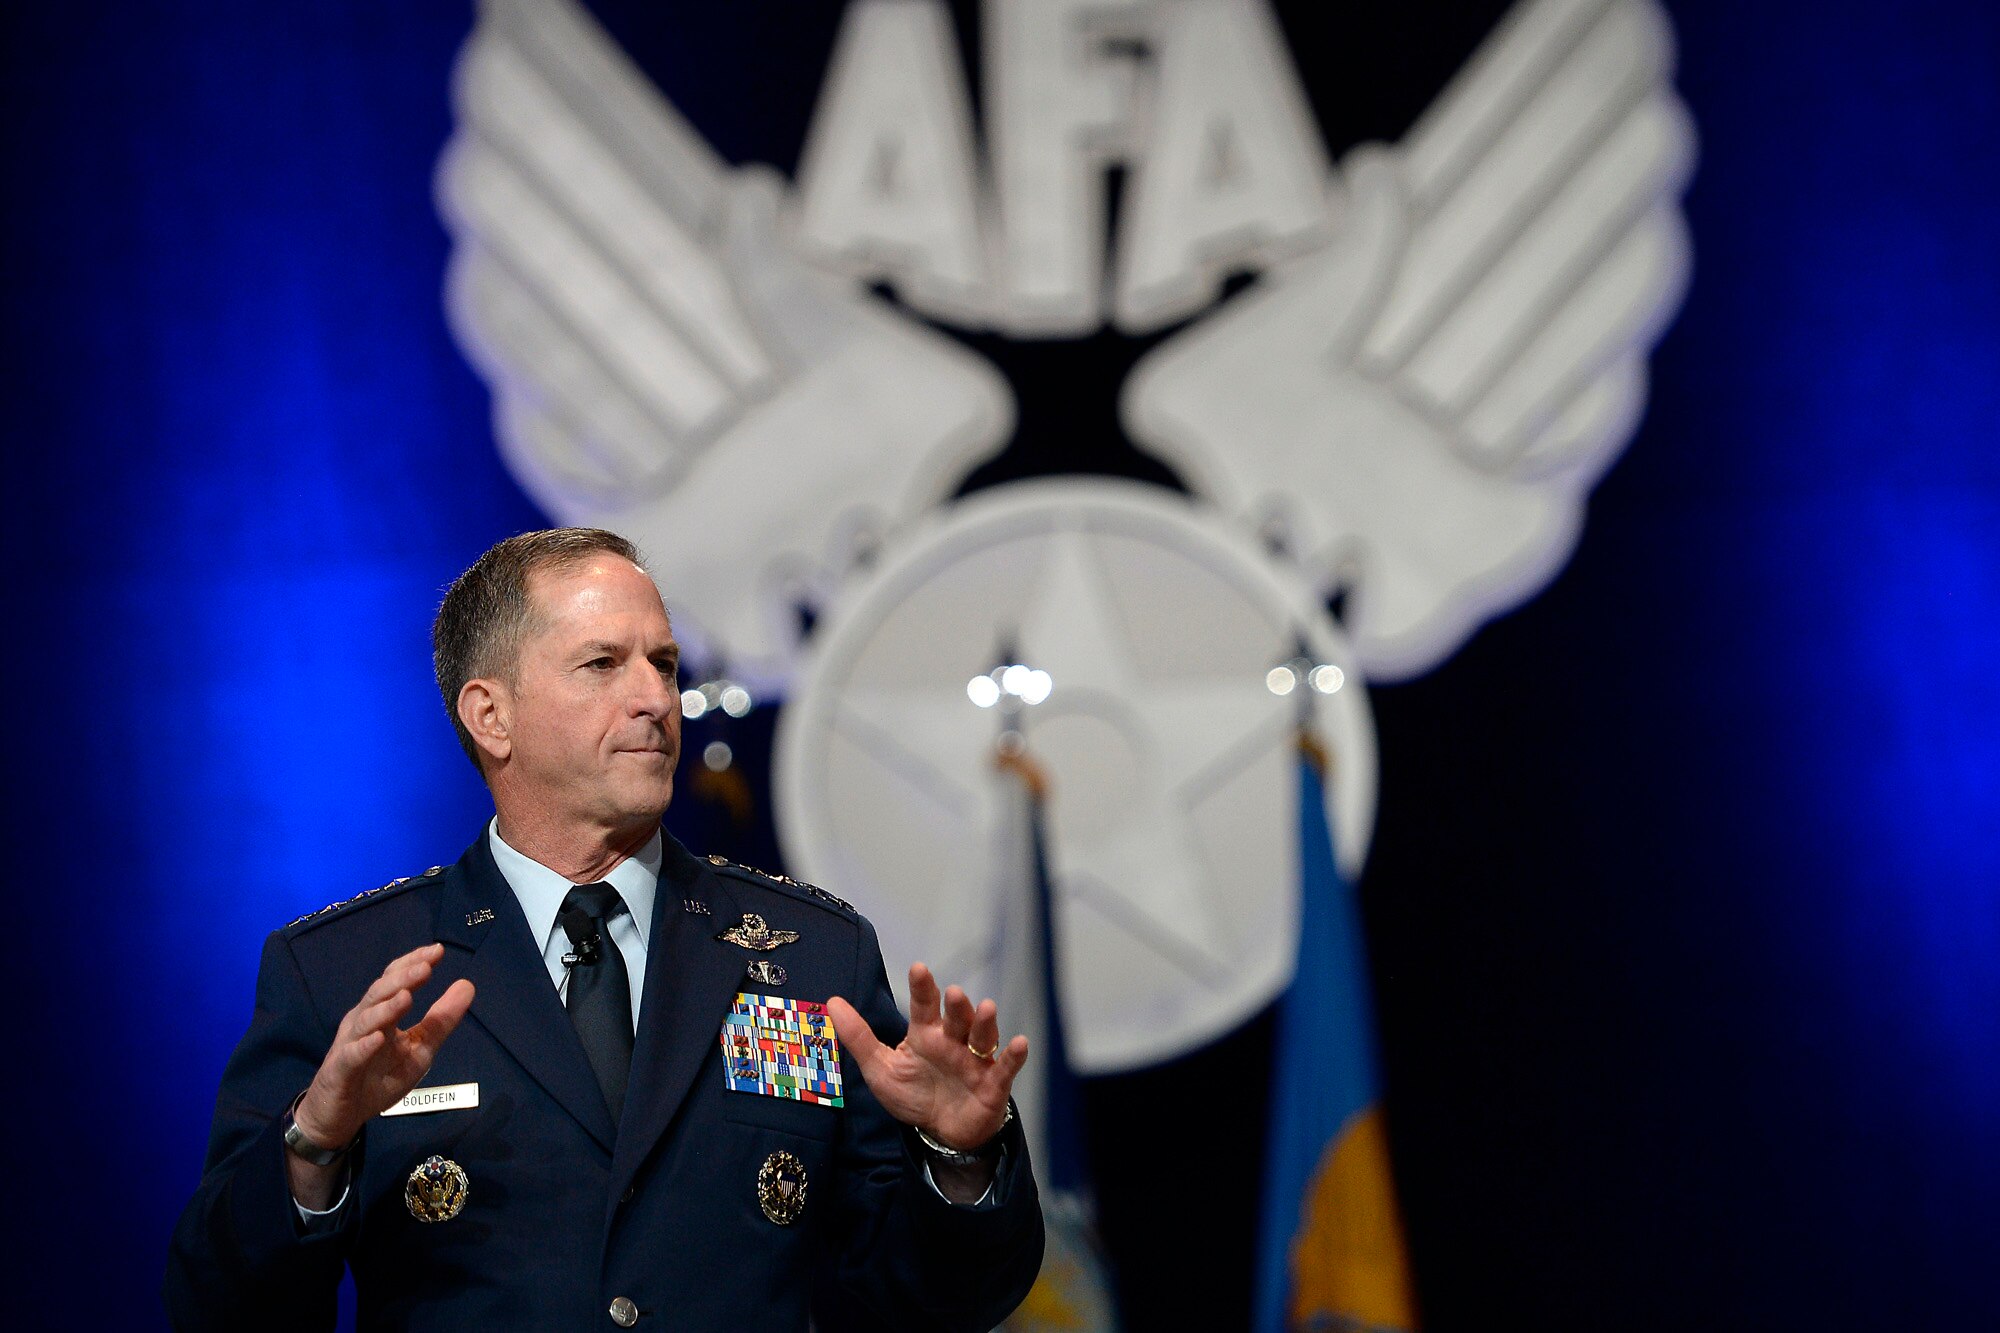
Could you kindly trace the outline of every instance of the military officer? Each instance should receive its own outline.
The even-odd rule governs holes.
[[[433,632],[439,685],[459,738],[492,791],[496,816],[459,860],[295,922],[265,941],[252,1022],[223,1075],[203,1178],[174,1235],[164,1295],[178,1328],[331,1327],[341,1270],[353,1270],[362,1329],[807,1328],[991,1328],[1024,1296],[1041,1262],[1042,1224],[1029,1162],[1007,1093],[1028,1052],[1025,1037],[1002,1043],[995,1008],[910,967],[911,1020],[897,1014],[872,926],[846,904],[815,888],[690,853],[660,829],[679,752],[678,650],[659,593],[629,542],[597,529],[561,529],[513,537],[490,550],[448,590]]]

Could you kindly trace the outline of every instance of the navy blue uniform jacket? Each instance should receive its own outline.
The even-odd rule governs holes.
[[[164,1293],[177,1328],[332,1328],[343,1263],[354,1270],[361,1329],[610,1330],[613,1298],[630,1298],[643,1328],[805,1330],[810,1310],[819,1329],[990,1329],[1023,1298],[1039,1267],[1044,1235],[1034,1182],[1017,1124],[994,1193],[979,1207],[950,1206],[924,1180],[913,1142],[879,1105],[845,1052],[843,1109],[726,1090],[719,1030],[738,990],[822,1001],[834,993],[853,1001],[884,1041],[898,1041],[905,1026],[888,986],[874,930],[864,918],[816,891],[694,856],[668,836],[649,940],[646,980],[623,1122],[615,1126],[529,928],[482,835],[456,865],[399,883],[278,930],[264,944],[253,1019],[222,1078],[203,1178],[174,1235]],[[281,1133],[283,1112],[311,1080],[342,1018],[391,959],[432,940],[447,946],[413,1013],[461,976],[477,986],[469,1016],[443,1045],[423,1086],[478,1083],[478,1108],[374,1119],[352,1157],[353,1192],[334,1225],[310,1232],[299,1225],[289,1192]],[[406,1210],[404,1180],[432,1153],[457,1161],[471,1182],[465,1209],[449,1222],[421,1223]],[[808,1196],[798,1221],[782,1227],[764,1217],[755,1185],[760,1166],[779,1149],[805,1164]],[[757,954],[715,937],[751,911],[801,939]],[[782,986],[748,981],[745,964],[764,957],[786,969]]]

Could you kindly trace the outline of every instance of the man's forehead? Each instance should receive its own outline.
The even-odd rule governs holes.
[[[652,575],[628,560],[608,552],[571,565],[540,568],[529,575],[526,591],[538,618],[548,627],[637,613],[644,616],[656,613],[670,624],[666,632],[671,639],[670,618]]]

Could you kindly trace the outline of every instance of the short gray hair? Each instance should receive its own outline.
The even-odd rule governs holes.
[[[460,744],[477,768],[481,765],[480,751],[458,714],[457,699],[467,681],[482,678],[514,679],[521,643],[533,625],[535,609],[529,595],[529,580],[541,570],[568,571],[599,552],[618,556],[644,569],[638,549],[626,538],[601,528],[569,527],[525,532],[493,545],[447,588],[433,624],[433,658],[438,688]]]

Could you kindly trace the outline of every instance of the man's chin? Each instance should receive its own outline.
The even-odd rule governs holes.
[[[625,806],[633,824],[657,824],[669,806],[673,795],[671,768],[665,779],[656,786],[640,791],[631,792]]]

